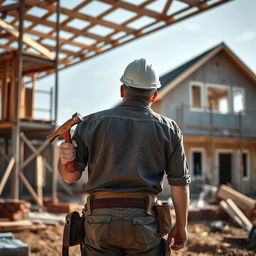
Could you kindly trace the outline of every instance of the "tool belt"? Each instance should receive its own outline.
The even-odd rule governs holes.
[[[156,205],[156,209],[158,226],[158,232],[160,236],[163,236],[167,234],[171,231],[172,227],[172,222],[171,218],[170,209],[167,201],[158,201]]]
[[[146,215],[152,215],[152,211],[156,212],[158,227],[158,232],[160,236],[164,236],[170,232],[172,227],[172,223],[171,218],[169,206],[167,201],[163,201],[157,200],[156,195],[152,194],[145,193],[139,192],[127,192],[123,193],[109,192],[97,192],[88,196],[86,205],[85,206],[86,212],[86,216],[91,215],[92,211],[96,209],[107,208],[137,208],[144,209]]]
[[[107,208],[137,208],[144,209],[146,214],[151,215],[152,215],[152,211],[154,210],[156,200],[156,196],[152,194],[136,192],[123,192],[119,193],[111,192],[97,192],[93,194],[90,194],[87,198],[87,202],[85,206],[86,212],[86,216],[91,215],[92,211],[96,209]]]
[[[103,198],[105,199],[100,199],[92,200],[91,203],[91,210],[103,208],[137,208],[146,209],[146,199],[136,198]]]
[[[79,245],[83,241],[85,233],[84,227],[84,223],[85,219],[84,214],[84,212],[82,216],[76,211],[74,211],[67,214],[64,226],[63,239],[62,256],[69,256],[69,247],[76,245]]]

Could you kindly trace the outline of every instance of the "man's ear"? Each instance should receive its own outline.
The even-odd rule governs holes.
[[[159,92],[155,91],[153,96],[151,100],[152,103],[154,103],[158,95],[158,93]]]
[[[120,88],[120,95],[122,99],[124,96],[124,85],[121,85]]]

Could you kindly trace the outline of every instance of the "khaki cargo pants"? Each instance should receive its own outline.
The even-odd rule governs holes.
[[[154,212],[150,215],[146,215],[144,209],[122,208],[110,208],[106,209],[96,209],[92,211],[91,215],[86,216],[85,223],[85,227],[86,233],[82,247],[82,256],[128,256],[132,255],[141,256],[139,255],[148,256],[159,256],[164,255],[163,241],[157,232],[157,226],[156,217]]]

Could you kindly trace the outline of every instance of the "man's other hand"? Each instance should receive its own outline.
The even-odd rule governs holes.
[[[72,143],[64,142],[63,141],[60,145],[59,151],[59,155],[60,161],[62,165],[66,165],[69,162],[74,160],[76,156],[76,150],[77,144],[75,140],[72,140]]]
[[[171,247],[172,250],[176,251],[181,249],[184,248],[185,245],[187,240],[187,229],[185,227],[181,228],[174,226],[170,233],[168,235],[168,242]]]

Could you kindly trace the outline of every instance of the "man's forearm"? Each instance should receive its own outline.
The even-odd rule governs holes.
[[[69,171],[66,167],[66,165],[62,165],[59,159],[58,164],[58,170],[61,176],[66,183],[73,183],[78,180],[80,179],[82,173],[81,171],[69,172]]]
[[[189,200],[189,185],[186,185],[182,186],[171,186],[171,193],[174,206],[176,215],[176,225],[180,227],[186,227],[187,225],[188,210]]]

